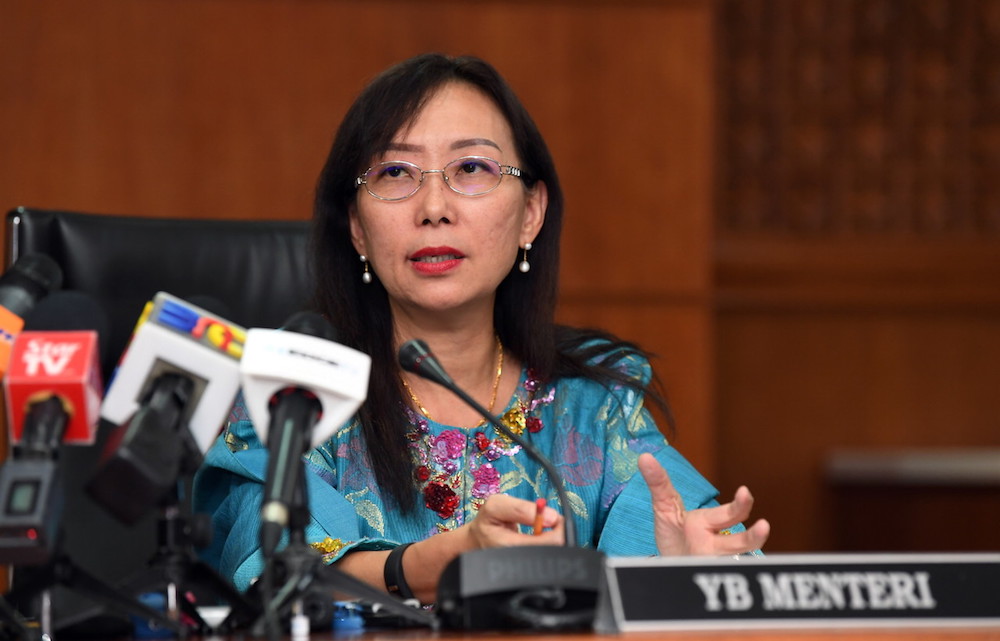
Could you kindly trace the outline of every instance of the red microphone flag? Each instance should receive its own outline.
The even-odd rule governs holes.
[[[15,339],[5,379],[7,414],[11,443],[21,442],[25,417],[32,404],[55,396],[61,400],[69,419],[62,442],[76,444],[94,444],[102,388],[98,354],[98,334],[94,331],[30,331],[22,333]]]

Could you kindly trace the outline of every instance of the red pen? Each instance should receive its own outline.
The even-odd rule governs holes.
[[[537,536],[543,533],[543,515],[546,504],[546,498],[538,498],[536,501],[536,514],[534,523],[533,534]]]

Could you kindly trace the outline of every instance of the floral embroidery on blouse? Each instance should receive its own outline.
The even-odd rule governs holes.
[[[488,497],[513,484],[517,485],[518,480],[503,477],[493,464],[503,457],[511,457],[520,452],[521,447],[489,425],[474,430],[446,429],[436,436],[430,432],[427,419],[406,405],[404,409],[412,426],[407,435],[415,462],[415,474],[425,508],[434,512],[443,520],[435,525],[434,532],[448,531],[464,525],[469,515],[477,511]],[[541,385],[530,368],[524,381],[517,390],[511,407],[499,418],[507,428],[519,436],[525,432],[536,433],[544,428],[543,421],[536,414],[540,407],[554,401],[554,389],[540,399],[533,396]]]
[[[327,536],[324,540],[310,543],[310,546],[320,552],[322,556],[323,562],[328,563],[332,561],[346,544],[339,538],[335,539],[331,537]]]
[[[231,427],[235,424],[245,421],[249,421],[249,416],[248,411],[243,403],[237,401],[231,410],[223,435],[224,441],[231,452],[235,452],[249,449],[250,445],[246,440],[237,435]]]

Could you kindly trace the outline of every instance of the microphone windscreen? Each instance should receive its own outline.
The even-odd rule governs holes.
[[[450,389],[455,390],[454,382],[438,361],[425,342],[420,339],[412,339],[401,346],[398,352],[398,362],[403,369],[433,381]]]
[[[425,342],[419,339],[412,339],[403,344],[400,348],[398,354],[399,364],[404,370],[419,374],[419,367],[420,363],[430,352]]]
[[[0,276],[0,305],[16,315],[23,317],[40,300],[51,292],[60,288],[63,280],[62,270],[53,258],[43,254],[25,254]]]
[[[101,363],[105,362],[108,357],[107,339],[110,329],[110,319],[98,301],[93,297],[83,292],[63,289],[41,300],[24,318],[24,331],[71,331],[92,330],[98,333],[98,346]]]
[[[316,337],[331,341],[336,341],[336,333],[331,324],[320,313],[309,311],[301,311],[292,315],[283,325],[281,329],[288,331]]]

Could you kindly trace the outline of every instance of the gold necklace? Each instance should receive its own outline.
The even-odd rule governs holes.
[[[493,383],[490,401],[487,409],[492,414],[495,405],[498,389],[502,374],[504,355],[502,343],[497,335],[496,340],[496,375]],[[434,420],[427,409],[423,406],[411,388],[404,376],[400,373],[400,379],[411,400],[414,405],[424,417],[430,420]],[[471,428],[474,429],[483,426],[488,422],[484,419]]]

